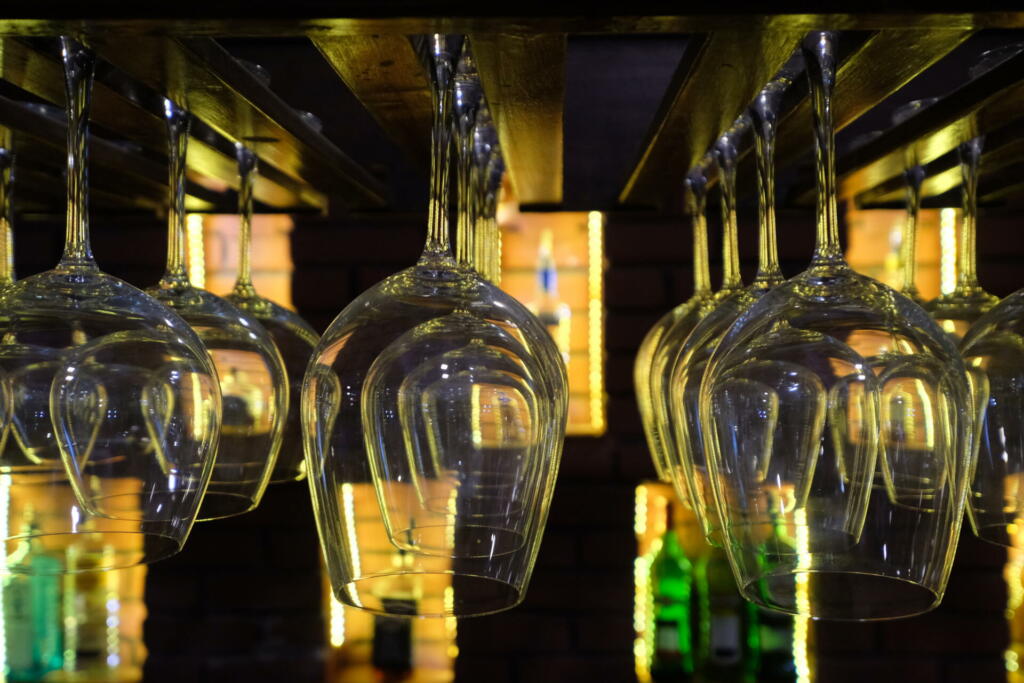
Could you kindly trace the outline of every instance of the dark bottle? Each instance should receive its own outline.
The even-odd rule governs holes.
[[[371,661],[378,674],[378,680],[389,683],[406,680],[413,675],[413,647],[412,618],[418,613],[418,604],[414,587],[405,575],[397,573],[380,596],[382,607],[390,614],[386,615],[375,615],[372,645]],[[410,557],[405,551],[400,550],[392,556],[392,564],[398,569],[409,566]]]
[[[661,540],[661,546],[651,563],[650,574],[650,589],[653,602],[654,649],[650,667],[651,680],[659,682],[692,681],[695,666],[692,624],[693,567],[681,548],[673,523],[671,503],[668,507],[666,531]]]
[[[700,608],[701,654],[696,679],[702,683],[753,683],[758,680],[760,661],[760,636],[758,610],[753,604],[743,599],[738,590],[724,550],[715,547],[698,567],[696,572]]]
[[[794,620],[792,616],[768,610],[760,610],[758,614],[760,619],[760,649],[761,655],[760,670],[757,677],[759,683],[795,683],[798,679],[797,669],[793,651]]]

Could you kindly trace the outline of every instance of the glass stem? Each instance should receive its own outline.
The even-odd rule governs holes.
[[[164,98],[165,121],[168,135],[169,183],[171,191],[168,219],[168,246],[166,271],[160,283],[161,288],[184,288],[190,285],[188,270],[186,264],[185,188],[186,160],[191,115],[169,99]]]
[[[817,231],[815,252],[812,261],[812,267],[830,267],[845,264],[839,239],[833,114],[832,109],[832,97],[835,81],[834,34],[829,32],[815,32],[806,39],[803,46],[812,104],[816,160],[817,200]]]
[[[739,267],[737,214],[736,209],[736,161],[737,153],[732,135],[726,132],[715,144],[715,157],[719,167],[721,184],[721,204],[723,228],[723,278],[721,291],[729,291],[739,289],[742,285]]]
[[[453,87],[453,60],[448,39],[444,34],[432,34],[429,38],[429,57],[432,94],[433,112],[428,224],[428,233],[423,256],[429,255],[447,260],[451,259],[448,203],[453,119],[452,115]]]
[[[900,248],[900,255],[903,279],[901,289],[902,293],[911,298],[920,298],[916,285],[916,229],[921,207],[921,185],[925,176],[925,170],[923,166],[918,165],[905,170],[907,213]]]
[[[254,152],[240,143],[236,143],[236,156],[239,170],[240,186],[238,195],[240,222],[240,253],[239,266],[237,278],[232,294],[239,297],[250,298],[257,296],[252,280],[251,259],[252,224],[253,208],[253,182],[257,166],[257,158]]]
[[[984,140],[980,136],[960,145],[958,149],[962,179],[962,206],[963,214],[958,253],[958,271],[957,290],[962,293],[979,288],[976,266],[977,195],[978,179],[978,168]]]
[[[0,148],[0,253],[0,287],[12,284],[15,280],[13,252],[14,247],[13,228],[13,205],[12,200],[14,168],[14,154],[6,148]]]
[[[706,206],[706,178],[702,170],[698,169],[690,172],[686,180],[688,210],[690,211],[693,239],[694,295],[704,295],[710,293],[711,287],[709,265],[709,253],[707,237]]]
[[[67,167],[68,208],[66,222],[66,242],[60,265],[64,268],[95,267],[89,239],[88,210],[88,123],[95,58],[92,52],[76,41],[63,35],[60,40],[64,68],[67,122],[67,144],[68,148]]]
[[[758,271],[753,284],[768,287],[778,284],[784,279],[778,262],[775,205],[774,152],[778,107],[789,81],[777,80],[765,87],[756,99],[750,111],[754,129],[759,202],[759,242]]]

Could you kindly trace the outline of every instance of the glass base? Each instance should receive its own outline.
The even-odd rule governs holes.
[[[181,550],[184,541],[164,534],[141,531],[103,531],[28,534],[6,538],[3,553],[7,560],[0,569],[0,573],[42,575],[70,574],[94,571],[120,569],[141,564],[147,564],[172,556]],[[32,552],[25,552],[28,547]]]
[[[800,616],[807,616],[817,620],[864,621],[890,620],[914,616],[928,612],[939,604],[941,596],[933,590],[911,581],[878,574],[842,571],[796,571],[759,577],[742,586],[741,591],[745,598],[765,608]]]
[[[408,572],[372,575],[342,585],[335,593],[336,598],[345,604],[376,614],[424,617],[462,617],[481,616],[506,610],[520,604],[526,592],[504,581],[475,575],[457,575],[450,572]]]
[[[197,521],[205,522],[228,518],[244,514],[256,508],[259,503],[247,495],[212,489],[213,483],[204,496],[198,515]]]

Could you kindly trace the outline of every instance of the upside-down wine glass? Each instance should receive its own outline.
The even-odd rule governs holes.
[[[709,359],[721,338],[740,314],[784,279],[777,259],[774,194],[774,145],[778,107],[783,95],[802,66],[802,60],[794,59],[759,93],[749,111],[755,138],[759,200],[759,258],[757,275],[751,285],[721,299],[717,306],[699,321],[685,341],[674,360],[668,389],[671,393],[670,414],[676,433],[677,451],[695,512],[707,538],[717,546],[722,546],[721,522],[711,489],[699,412],[700,384]],[[734,202],[735,162],[735,140],[725,135],[717,145],[724,193]],[[770,464],[759,459],[753,467],[765,468]],[[751,453],[749,458],[757,459],[759,454]]]
[[[15,281],[13,262],[13,203],[12,199],[14,183],[14,155],[9,149],[0,147],[0,292]],[[0,368],[0,453],[2,454],[7,444],[13,408],[13,399],[10,382],[6,372]],[[0,455],[0,461],[5,459]]]
[[[926,303],[921,297],[916,285],[916,238],[922,198],[921,186],[927,175],[926,167],[917,159],[915,150],[911,149],[905,162],[904,176],[906,188],[906,216],[901,236],[900,250],[901,282],[900,292],[923,307]],[[896,109],[892,117],[893,125],[898,125],[935,103],[939,98],[931,98],[914,100]]]
[[[240,180],[239,196],[240,234],[240,255],[238,275],[233,291],[224,298],[242,312],[257,320],[269,334],[282,358],[287,376],[288,395],[287,399],[288,411],[277,459],[269,483],[278,483],[299,480],[305,477],[305,462],[303,454],[303,435],[299,405],[304,374],[318,340],[318,336],[311,326],[297,314],[258,294],[252,281],[251,258],[253,203],[253,184],[258,164],[256,154],[240,143],[236,143],[236,151]]]
[[[1000,301],[971,325],[960,346],[970,377],[974,384],[980,409],[976,442],[979,453],[969,499],[970,520],[976,535],[985,540],[999,545],[1012,546],[1009,524],[1019,524],[1024,517],[1024,407],[1024,290],[1019,290]],[[1024,50],[1024,43],[1015,43],[986,52],[971,71],[973,78]]]
[[[886,619],[921,613],[934,607],[943,596],[958,538],[971,465],[969,393],[962,360],[948,337],[919,306],[895,291],[848,268],[840,249],[831,97],[835,76],[833,33],[813,33],[803,45],[813,107],[818,188],[817,243],[809,269],[770,290],[740,316],[718,345],[703,379],[701,409],[712,486],[724,526],[725,544],[740,590],[747,599],[768,608],[810,617],[856,620]]]
[[[713,296],[710,283],[706,215],[706,175],[711,163],[710,158],[705,157],[699,165],[689,171],[685,180],[687,211],[691,220],[694,282],[692,296],[662,316],[647,333],[639,346],[634,365],[634,385],[637,402],[648,447],[658,476],[661,481],[672,483],[680,501],[690,501],[681,477],[675,477],[669,467],[669,451],[675,448],[674,435],[662,431],[663,420],[658,419],[658,405],[665,396],[655,391],[655,381],[664,371],[664,365],[669,359],[660,350],[666,339],[681,343],[700,319]]]
[[[170,203],[168,217],[168,247],[166,271],[159,283],[146,292],[179,314],[198,334],[212,356],[221,388],[222,402],[221,434],[213,471],[199,515],[201,521],[225,518],[250,511],[259,504],[275,465],[288,410],[288,385],[283,361],[269,334],[255,318],[243,312],[224,299],[191,284],[186,263],[185,190],[186,159],[191,115],[169,99],[164,99],[164,110],[169,142]]]
[[[428,233],[424,251],[416,265],[383,280],[349,304],[324,333],[306,375],[302,397],[302,412],[314,510],[334,594],[343,603],[380,613],[470,617],[518,605],[527,586],[544,527],[564,433],[567,407],[566,376],[557,348],[539,321],[524,307],[451,256],[448,203],[456,45],[446,36],[435,34],[416,43],[430,69],[434,109]],[[469,258],[472,243],[460,240],[460,257]]]
[[[71,572],[122,567],[161,559],[180,551],[194,522],[211,472],[220,424],[220,396],[213,364],[197,335],[177,314],[129,284],[99,271],[89,245],[87,206],[87,134],[94,56],[75,41],[61,37],[68,117],[68,192],[67,243],[57,268],[16,282],[0,292],[0,332],[3,350],[32,347],[39,350],[37,363],[23,355],[23,361],[39,368],[37,380],[22,390],[47,393],[49,409],[15,416],[14,425],[25,458],[5,464],[7,495],[5,539],[8,559],[13,549],[31,547],[33,551],[17,555],[25,559],[7,570],[17,572]],[[32,558],[47,555],[45,564]]]

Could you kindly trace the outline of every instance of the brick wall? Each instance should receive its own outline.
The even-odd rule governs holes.
[[[633,402],[631,373],[634,351],[648,328],[667,309],[690,296],[690,232],[676,220],[619,213],[610,217],[606,232],[607,271],[609,432],[605,437],[568,439],[550,518],[531,588],[523,605],[512,612],[466,621],[459,630],[457,680],[461,683],[625,682],[633,680],[632,631],[633,489],[637,482],[654,476]],[[321,681],[324,640],[317,542],[305,484],[271,487],[259,511],[235,519],[197,525],[183,554],[149,568],[146,681]],[[946,602],[931,615],[883,624],[818,624],[814,631],[819,680],[829,683],[848,681],[947,683],[1006,681],[1002,654],[1007,642],[1005,587],[1001,575],[1006,553],[964,535]],[[414,262],[424,238],[420,216],[383,216],[355,219],[297,218],[292,240],[295,268],[292,296],[301,313],[321,331],[352,297],[385,276]],[[161,221],[115,218],[96,221],[94,247],[101,267],[143,287],[157,280],[163,259],[163,225]],[[981,280],[993,292],[1004,295],[1021,285],[1017,263],[1024,252],[1024,237],[1009,216],[981,215]],[[17,265],[22,276],[53,265],[59,255],[62,225],[24,220],[18,226]],[[807,214],[779,216],[783,270],[793,275],[805,265],[814,233]],[[756,246],[751,229],[740,230],[745,276],[750,277]],[[721,247],[712,237],[713,261]]]

